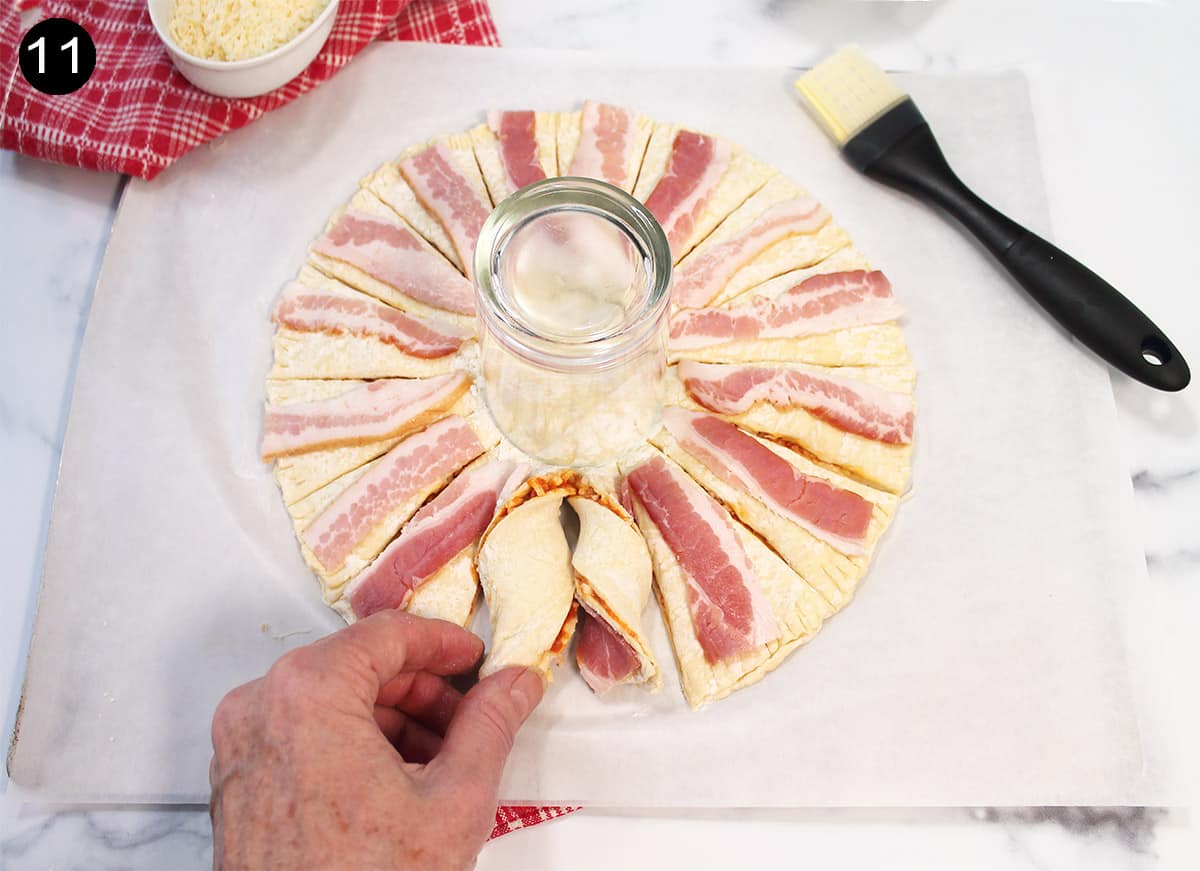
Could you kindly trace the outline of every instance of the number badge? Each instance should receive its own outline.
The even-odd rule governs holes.
[[[25,35],[20,45],[19,63],[23,77],[37,90],[50,95],[65,95],[78,90],[89,80],[96,66],[96,51],[94,43],[87,31],[74,21],[62,18],[52,18],[38,22]]]

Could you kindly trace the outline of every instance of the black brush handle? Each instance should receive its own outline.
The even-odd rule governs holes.
[[[906,99],[845,143],[843,152],[847,160],[870,177],[942,207],[983,243],[1017,281],[1052,317],[1101,358],[1131,377],[1160,390],[1179,391],[1191,381],[1188,365],[1173,343],[1145,314],[1111,285],[1069,255],[1000,213],[972,192],[950,168],[930,128],[912,101]]]

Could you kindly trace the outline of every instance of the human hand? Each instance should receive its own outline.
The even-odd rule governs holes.
[[[483,644],[476,636],[448,622],[418,618],[399,611],[383,611],[280,658],[264,677],[234,689],[219,703],[211,726],[214,755],[210,771],[215,868],[463,869],[472,866],[493,825],[500,777],[517,731],[543,695],[542,677],[528,669],[507,669],[482,680],[463,697],[443,677],[468,671],[481,657]]]

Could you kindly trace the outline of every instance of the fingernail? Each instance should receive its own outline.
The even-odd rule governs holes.
[[[541,701],[544,691],[544,686],[542,678],[538,672],[528,668],[521,671],[514,681],[510,689],[511,695],[520,707],[522,719],[526,718]]]

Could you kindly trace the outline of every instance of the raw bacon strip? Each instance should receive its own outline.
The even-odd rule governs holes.
[[[384,521],[395,506],[407,500],[434,481],[446,477],[483,452],[484,448],[472,427],[462,417],[452,416],[401,442],[336,499],[302,532],[302,538],[322,567],[331,572],[340,568],[361,541],[379,524]]]
[[[772,450],[734,425],[719,418],[678,408],[668,408],[663,413],[663,424],[684,448],[724,481],[766,504],[843,553],[857,555],[865,554],[865,543],[874,507],[872,503],[856,493],[838,488],[823,479],[805,475]]]
[[[697,638],[709,663],[717,663],[748,652],[777,638],[779,627],[759,586],[753,569],[727,514],[704,490],[660,457],[654,457],[628,473],[630,487],[678,561],[686,580],[688,604]]]
[[[319,332],[335,336],[348,334],[374,338],[394,346],[406,354],[426,359],[444,357],[456,352],[470,334],[449,324],[418,318],[368,298],[315,290],[297,282],[292,282],[281,293],[272,317],[277,324],[299,332]]]
[[[749,302],[728,308],[702,308],[679,311],[672,318],[670,324],[670,343],[672,350],[685,350],[738,341],[806,337],[858,326],[885,323],[896,319],[903,313],[892,292],[890,283],[881,271],[858,270],[811,276],[784,292],[778,298],[753,297]]]
[[[678,256],[685,252],[680,250],[691,236],[696,220],[703,210],[711,194],[728,168],[732,155],[732,148],[728,143],[714,137],[688,130],[680,130],[674,138],[665,173],[645,201],[646,206],[662,225],[673,253]]]
[[[700,405],[719,414],[742,414],[758,402],[765,401],[780,409],[799,407],[815,417],[846,432],[886,444],[911,444],[914,415],[911,397],[873,385],[800,367],[744,366],[700,363],[685,360],[679,364],[678,372],[690,396]]]
[[[469,386],[471,380],[463,372],[422,380],[383,380],[372,382],[329,399],[285,405],[268,405],[265,416],[262,452],[264,460],[325,449],[376,442],[397,437],[418,428],[441,410],[449,407]]]
[[[331,228],[314,243],[313,250],[317,253],[349,264],[407,296],[433,307],[465,315],[474,314],[474,293],[472,285],[439,253],[404,224],[354,208],[349,208],[339,216]]]
[[[335,480],[386,453],[399,441],[399,437],[362,444],[281,457],[275,463],[274,476],[284,496],[285,504],[290,506]],[[267,379],[267,392],[268,410],[333,399],[363,386],[368,382],[352,380],[291,379],[287,380]],[[421,427],[414,426],[410,432]]]
[[[632,678],[641,670],[641,664],[631,645],[602,619],[583,606],[580,612],[577,628],[578,640],[576,651],[577,663],[586,682],[597,693],[604,693],[615,686]]]
[[[489,125],[499,139],[501,156],[504,167],[513,188],[517,189],[547,177],[539,159],[536,132],[536,114],[532,111],[497,111],[489,114]]]
[[[461,149],[452,151],[459,159],[458,165],[469,180],[481,179],[490,203],[500,203],[521,187],[558,174],[557,160],[558,113],[523,111],[490,111],[486,123],[473,127],[465,135],[470,144],[479,176],[474,175],[474,168],[465,166],[467,158]],[[448,140],[452,150],[459,136]]]
[[[600,179],[626,190],[632,189],[635,179],[630,177],[636,159],[641,156],[634,152],[645,148],[645,137],[639,135],[634,114],[624,108],[609,104],[588,100],[583,105],[580,139],[567,175]]]
[[[383,551],[373,564],[356,578],[346,593],[355,617],[362,618],[381,610],[406,607],[417,589],[459,553],[477,541],[493,518],[498,498],[516,467],[512,462],[491,462],[464,472],[447,488],[418,511],[396,539]]]
[[[778,203],[764,211],[750,226],[731,238],[693,253],[676,272],[673,284],[672,301],[677,307],[690,309],[706,305],[715,298],[739,269],[775,243],[790,236],[816,232],[830,220],[829,212],[814,199],[803,197]]]
[[[447,144],[440,141],[430,145],[400,162],[400,170],[424,206],[435,215],[451,239],[468,277],[472,275],[475,244],[483,225],[491,210],[491,206],[458,168],[451,150]]]

